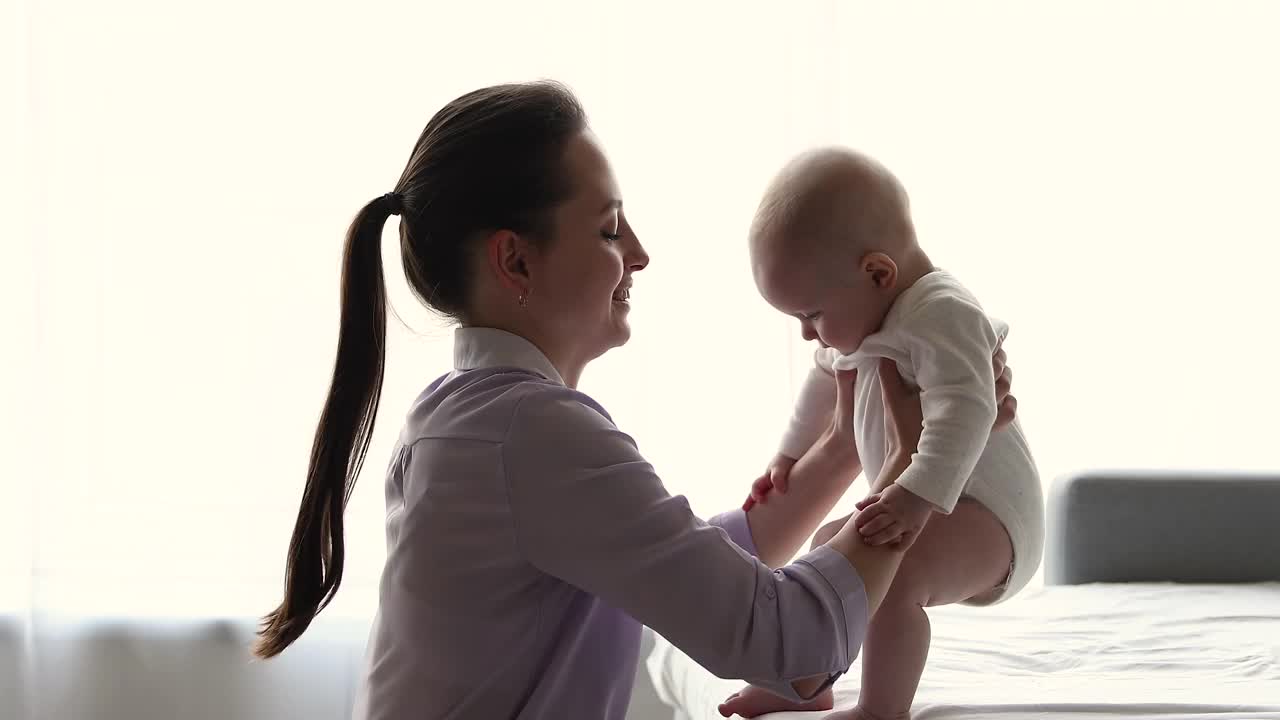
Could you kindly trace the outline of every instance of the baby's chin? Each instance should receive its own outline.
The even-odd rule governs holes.
[[[850,355],[858,350],[862,343],[863,338],[851,341],[846,341],[842,340],[830,345],[825,345],[842,355]]]

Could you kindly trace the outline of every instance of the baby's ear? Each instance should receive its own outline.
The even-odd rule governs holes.
[[[893,259],[883,252],[872,252],[863,257],[861,264],[861,270],[868,275],[874,287],[883,290],[895,288],[898,277],[898,268]]]

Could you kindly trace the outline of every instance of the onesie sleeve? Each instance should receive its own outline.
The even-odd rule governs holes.
[[[952,511],[988,442],[997,411],[992,359],[1002,335],[978,305],[964,298],[945,296],[931,300],[913,312],[902,329],[920,389],[924,423],[918,447],[910,465],[896,481],[902,487],[927,500],[944,514]]]

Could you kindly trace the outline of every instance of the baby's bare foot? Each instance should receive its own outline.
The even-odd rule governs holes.
[[[833,691],[829,688],[821,692],[813,699],[804,703],[793,703],[762,689],[752,686],[748,686],[732,695],[719,705],[718,709],[721,715],[727,718],[736,715],[747,718],[752,718],[766,713],[786,711],[823,711],[832,709],[834,705]]]

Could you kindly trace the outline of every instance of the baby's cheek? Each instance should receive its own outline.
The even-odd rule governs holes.
[[[845,354],[852,353],[860,345],[864,335],[857,326],[850,322],[842,322],[836,319],[826,320],[820,333],[826,344]]]

